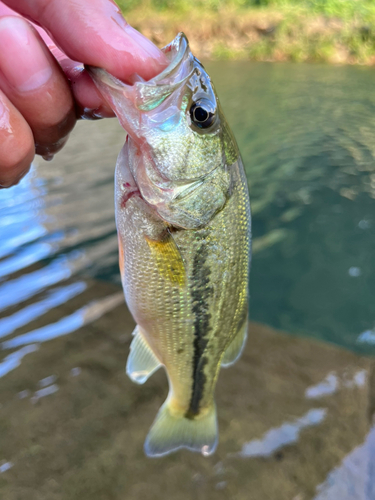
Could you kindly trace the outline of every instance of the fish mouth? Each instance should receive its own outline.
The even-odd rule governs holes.
[[[191,64],[194,59],[189,47],[189,43],[187,38],[183,32],[180,32],[173,41],[161,49],[162,51],[171,62],[165,69],[151,80],[149,82],[153,81],[156,83],[164,81],[162,80],[170,79],[178,70],[184,62],[191,60]],[[189,75],[188,75],[179,83],[183,83],[187,79]],[[191,68],[190,75],[193,68]]]
[[[182,31],[175,38],[174,40],[161,49],[161,50],[166,56],[170,63],[165,69],[150,80],[146,81],[137,74],[131,75],[130,79],[132,82],[128,84],[115,77],[103,69],[95,66],[85,64],[84,67],[94,78],[102,79],[106,74],[109,77],[106,83],[114,88],[125,85],[131,87],[137,84],[148,85],[152,85],[167,79],[170,79],[174,72],[180,67],[184,60],[191,58],[194,59],[190,51],[188,39]]]
[[[118,109],[112,99],[108,99],[109,92],[120,92],[124,98],[133,102],[136,108],[143,111],[148,111],[157,106],[174,91],[183,85],[191,75],[194,70],[193,64],[194,58],[190,50],[188,41],[184,33],[180,32],[173,41],[161,49],[166,56],[170,63],[163,71],[151,79],[146,81],[137,74],[132,75],[130,79],[132,83],[128,84],[115,77],[102,68],[88,65],[84,65],[85,69],[89,73],[99,90],[112,106],[114,111],[118,117],[122,109]],[[130,135],[130,130],[125,129]]]

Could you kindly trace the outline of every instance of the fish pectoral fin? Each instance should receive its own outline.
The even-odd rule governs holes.
[[[230,366],[235,363],[240,356],[242,352],[246,342],[247,336],[248,324],[247,319],[244,324],[231,341],[229,345],[225,351],[221,362],[221,366],[225,368]]]
[[[192,451],[200,452],[205,456],[211,455],[215,451],[218,440],[218,431],[216,409],[214,402],[204,415],[197,415],[194,419],[188,418],[183,415],[176,416],[172,414],[169,404],[168,399],[160,409],[146,439],[144,447],[147,456],[154,457],[166,455],[181,448],[186,448]]]
[[[186,283],[186,274],[184,262],[179,249],[173,237],[169,232],[163,239],[156,241],[146,237],[146,240],[155,259],[159,274],[175,286],[183,287]]]
[[[141,332],[141,328],[137,325],[133,333],[134,338],[133,339],[130,346],[130,353],[128,357],[126,368],[126,372],[131,380],[139,384],[145,383],[150,376],[162,365],[149,346]]]

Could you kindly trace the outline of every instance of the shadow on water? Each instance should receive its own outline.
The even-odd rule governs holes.
[[[143,388],[132,384],[125,376],[125,364],[134,323],[124,304],[117,267],[117,243],[113,210],[113,176],[116,157],[125,137],[115,120],[78,124],[68,146],[50,164],[37,159],[31,173],[16,187],[0,192],[0,452],[0,493],[5,500],[167,499],[185,499],[370,500],[375,498],[375,434],[371,427],[374,408],[373,359],[360,354],[374,354],[375,336],[374,296],[375,274],[372,257],[375,240],[375,101],[372,69],[239,63],[211,63],[207,66],[216,84],[224,108],[238,140],[249,179],[253,213],[253,259],[251,281],[251,319],[248,344],[241,360],[232,368],[221,372],[217,393],[221,442],[215,456],[204,458],[184,451],[158,460],[145,459],[142,448],[145,435],[168,390],[164,373],[156,373]]]

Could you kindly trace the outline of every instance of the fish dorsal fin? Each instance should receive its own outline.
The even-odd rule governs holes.
[[[248,324],[247,319],[244,324],[234,337],[225,351],[221,363],[221,367],[228,367],[235,363],[240,356],[243,350],[247,337]]]
[[[133,333],[134,338],[133,339],[130,346],[130,353],[127,361],[126,372],[131,380],[139,384],[145,383],[150,376],[162,365],[149,346],[143,335],[142,335],[140,327],[137,325]]]

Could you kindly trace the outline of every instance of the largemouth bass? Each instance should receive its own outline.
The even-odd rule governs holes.
[[[165,368],[169,382],[169,394],[158,414],[145,441],[145,453],[150,456],[161,456],[183,447],[209,455],[217,446],[218,434],[214,392],[220,366],[229,366],[239,357],[247,335],[248,301],[248,281],[251,246],[250,209],[246,179],[238,148],[223,114],[212,83],[202,64],[191,53],[186,37],[181,33],[163,50],[171,63],[163,72],[148,82],[136,77],[133,85],[125,84],[99,68],[88,68],[99,90],[111,105],[128,135],[117,161],[115,184],[115,202],[120,254],[120,267],[126,302],[137,324],[127,363],[127,373],[133,381],[142,384],[161,366]]]

